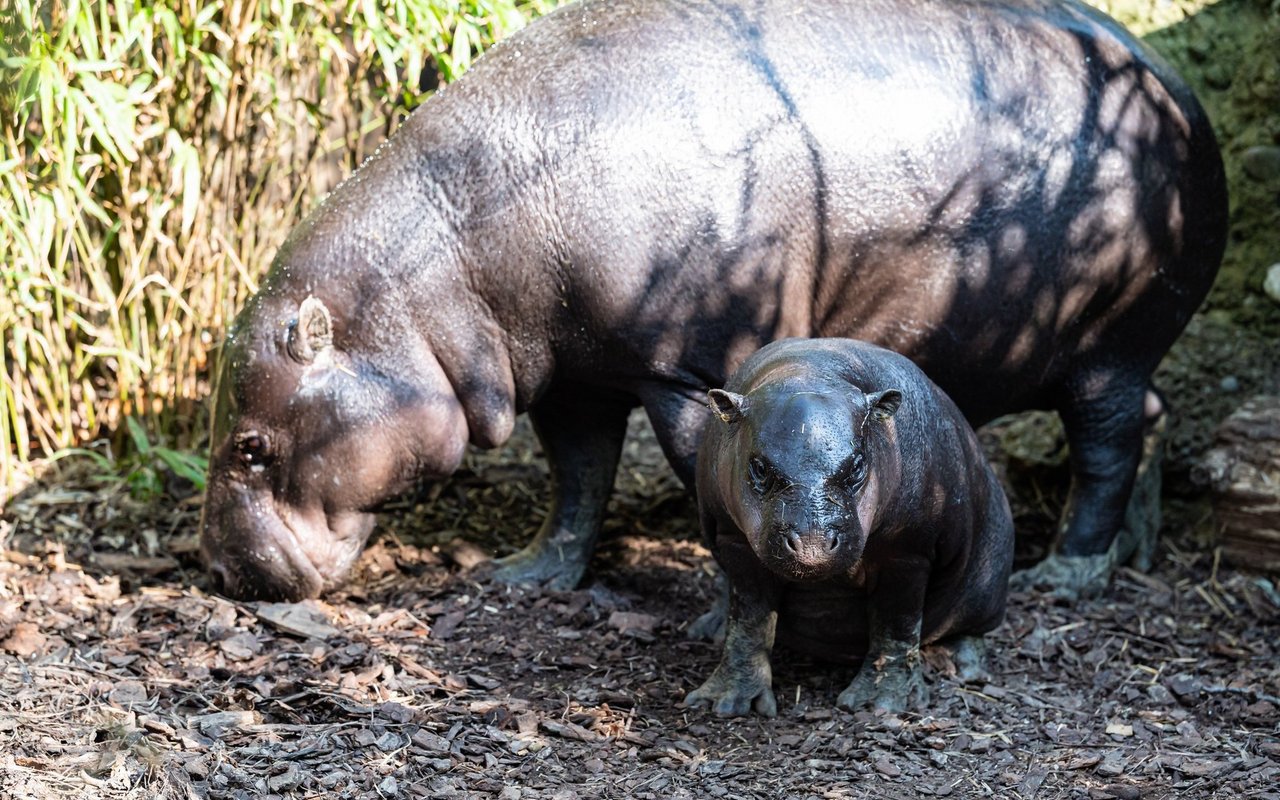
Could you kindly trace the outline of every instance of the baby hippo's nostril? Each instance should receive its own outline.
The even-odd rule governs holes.
[[[841,535],[837,532],[828,532],[826,535],[826,543],[828,552],[834,552],[838,550],[841,544]]]
[[[793,554],[798,553],[801,545],[799,534],[794,531],[789,531],[784,534],[783,540],[785,547]]]

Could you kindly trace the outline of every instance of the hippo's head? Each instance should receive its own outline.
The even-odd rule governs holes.
[[[720,454],[719,480],[733,518],[761,562],[774,573],[792,580],[820,579],[849,571],[861,559],[876,518],[882,488],[881,469],[896,466],[896,454],[886,433],[902,398],[900,391],[889,390],[866,394],[851,385],[813,391],[789,381],[762,384],[745,395],[715,389],[708,394],[712,410],[727,429]]]
[[[229,595],[294,600],[318,594],[342,580],[374,526],[371,509],[419,476],[443,476],[453,471],[463,455],[468,429],[458,401],[438,364],[422,343],[401,341],[380,343],[364,329],[357,338],[358,320],[337,317],[318,297],[285,297],[263,290],[241,313],[224,347],[215,402],[207,494],[201,526],[201,547],[210,569]]]

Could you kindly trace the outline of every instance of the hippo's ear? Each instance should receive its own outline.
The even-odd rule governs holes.
[[[311,364],[318,354],[328,348],[332,347],[333,337],[332,321],[330,313],[321,301],[313,296],[309,296],[300,304],[298,320],[291,326],[288,334],[287,349],[290,356],[301,364]]]
[[[746,398],[739,394],[719,389],[709,390],[708,397],[710,408],[723,422],[731,424],[738,422],[742,418],[746,404]]]
[[[870,411],[869,415],[880,421],[888,420],[898,409],[902,401],[902,393],[897,390],[890,389],[866,395]]]

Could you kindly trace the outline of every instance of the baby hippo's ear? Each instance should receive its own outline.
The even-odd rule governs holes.
[[[870,414],[878,421],[883,421],[892,417],[899,407],[902,401],[902,393],[897,390],[891,389],[866,395],[870,410]]]
[[[739,394],[719,389],[712,389],[708,394],[709,405],[711,409],[719,418],[723,422],[730,424],[736,423],[741,419],[746,407],[746,398]]]

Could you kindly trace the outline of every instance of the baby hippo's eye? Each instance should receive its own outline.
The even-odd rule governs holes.
[[[269,455],[267,438],[256,432],[249,432],[237,436],[235,443],[236,450],[241,461],[250,466],[262,464],[266,461]]]
[[[748,463],[748,472],[751,483],[756,492],[763,495],[773,491],[778,483],[776,472],[761,456],[753,456]]]
[[[865,458],[860,454],[856,454],[847,459],[838,474],[837,480],[845,488],[855,491],[861,488],[867,477],[867,464]]]

